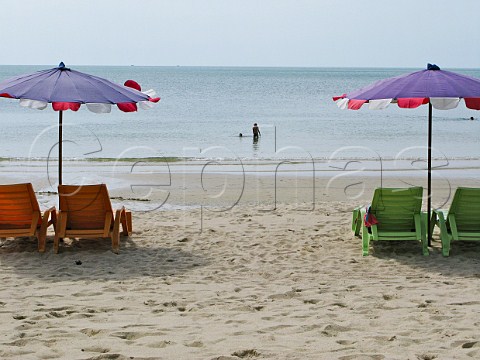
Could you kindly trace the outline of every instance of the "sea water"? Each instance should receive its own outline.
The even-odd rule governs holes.
[[[378,80],[420,69],[348,68],[272,68],[206,67],[70,66],[74,69],[106,78],[119,84],[131,78],[141,85],[143,90],[154,89],[162,99],[152,110],[124,113],[114,107],[110,114],[93,114],[83,106],[78,112],[66,111],[63,116],[64,159],[171,157],[220,160],[319,159],[423,159],[427,157],[428,108],[424,106],[414,109],[400,109],[393,104],[384,110],[370,111],[367,106],[358,111],[340,110],[332,100],[332,96],[350,92]],[[49,107],[42,111],[23,108],[18,105],[18,100],[0,98],[0,126],[2,137],[0,144],[0,158],[41,160],[58,156],[58,114]],[[462,101],[456,109],[445,111],[433,110],[433,155],[435,159],[480,159],[480,112],[467,109]],[[18,75],[44,69],[50,66],[0,66],[0,81]],[[253,123],[258,123],[262,134],[259,140],[254,142],[251,131]],[[450,69],[471,76],[480,77],[480,69]]]

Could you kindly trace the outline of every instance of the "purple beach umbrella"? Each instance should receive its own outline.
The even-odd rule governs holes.
[[[368,103],[370,109],[384,109],[391,103],[396,103],[401,108],[415,108],[428,103],[428,175],[427,222],[427,233],[429,233],[431,218],[431,161],[432,139],[432,107],[441,110],[446,110],[456,108],[462,99],[468,109],[480,110],[480,79],[440,69],[437,65],[428,64],[427,69],[387,79],[381,80],[359,90],[333,98],[339,108],[344,109],[359,110],[363,104]],[[431,246],[430,234],[427,242]]]
[[[97,113],[109,113],[114,103],[120,110],[126,112],[137,111],[137,102],[142,108],[147,109],[160,100],[152,90],[144,92],[139,91],[140,86],[131,80],[126,81],[127,86],[119,85],[102,78],[76,71],[66,67],[62,61],[58,67],[8,79],[0,83],[0,97],[19,99],[21,106],[44,110],[50,102],[54,111],[59,111],[59,184],[62,184],[62,125],[63,111],[68,110],[77,111],[83,103],[91,111]]]

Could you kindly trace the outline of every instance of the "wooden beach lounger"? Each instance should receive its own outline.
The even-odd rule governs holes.
[[[122,207],[114,212],[113,211],[107,188],[105,184],[98,185],[58,185],[59,201],[59,210],[54,242],[54,252],[58,253],[60,239],[67,238],[111,238],[113,252],[118,253],[119,249],[120,229],[120,223],[122,226],[122,235],[130,236],[132,231],[132,221],[131,212],[127,211]]]
[[[442,246],[442,255],[449,256],[452,241],[480,241],[480,188],[471,188],[459,187],[456,191],[449,210],[434,210],[432,213],[431,227],[429,230],[431,235],[435,224],[439,226]]]
[[[32,237],[36,236],[38,240],[38,252],[45,252],[47,228],[56,222],[56,214],[55,207],[50,208],[42,214],[31,183],[23,184],[0,185],[0,238],[25,236]]]
[[[367,209],[365,208],[356,208],[353,212],[352,230],[356,236],[360,236],[360,231],[363,245],[362,248],[364,257],[369,254],[369,241],[412,240],[422,242],[422,251],[424,255],[429,255],[426,233],[426,224],[427,215],[421,212],[423,187],[413,187],[411,188],[376,188],[370,209],[370,213],[374,215],[378,223],[368,228],[365,224],[364,219]]]

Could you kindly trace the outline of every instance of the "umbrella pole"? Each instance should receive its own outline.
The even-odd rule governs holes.
[[[431,227],[431,164],[432,158],[431,160],[432,150],[432,105],[429,101],[428,130],[428,179],[427,188],[428,186],[427,193],[428,196],[427,201],[427,228],[428,246],[431,247],[430,225]]]
[[[63,128],[62,130],[63,116],[63,111],[59,111],[59,149],[58,168],[58,173],[59,179],[58,181],[60,186],[62,183],[62,147],[63,141],[62,136]]]

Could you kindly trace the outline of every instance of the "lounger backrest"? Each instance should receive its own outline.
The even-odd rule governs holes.
[[[83,229],[87,230],[100,229],[104,228],[106,216],[111,216],[113,220],[113,212],[107,188],[105,184],[98,185],[58,185],[59,199],[59,210],[67,214],[67,229]]]
[[[480,231],[480,188],[471,188],[459,187],[456,191],[450,207],[449,214],[454,214],[458,231]]]
[[[38,217],[40,213],[40,209],[31,183],[27,183],[25,184],[0,185],[0,229],[4,228],[12,229],[16,228],[21,229],[31,227],[33,216],[34,216],[36,212]]]
[[[385,229],[389,231],[411,231],[415,229],[414,215],[421,213],[423,187],[413,187],[411,188],[376,188],[371,207],[372,212],[378,220],[378,229]]]

